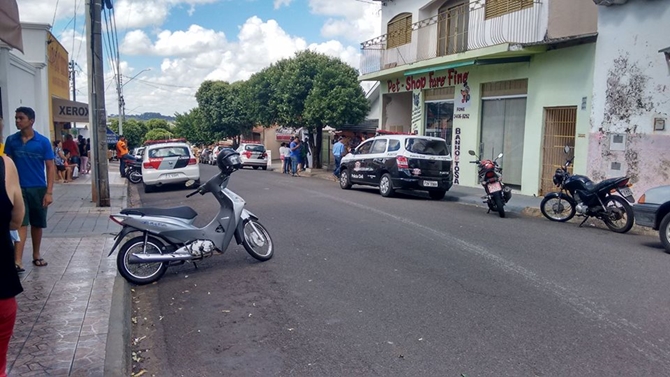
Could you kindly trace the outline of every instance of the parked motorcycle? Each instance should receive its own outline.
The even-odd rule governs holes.
[[[187,206],[171,208],[127,208],[109,217],[124,228],[115,237],[115,242],[108,256],[112,255],[121,241],[132,232],[142,234],[125,242],[121,247],[117,256],[117,267],[121,275],[130,282],[139,285],[148,284],[160,279],[170,265],[182,264],[188,261],[194,262],[212,256],[215,252],[223,254],[233,239],[244,247],[251,256],[261,261],[266,261],[273,257],[274,245],[269,233],[256,216],[244,208],[245,202],[242,198],[227,188],[231,174],[242,167],[240,154],[231,149],[226,149],[216,158],[220,172],[186,196],[210,193],[216,198],[220,205],[220,210],[211,222],[202,228],[197,228],[193,224],[198,212]]]
[[[127,178],[131,183],[136,184],[142,182],[142,162],[138,160],[139,161],[135,161],[127,163],[125,168],[126,170],[125,174]]]
[[[560,192],[553,192],[546,194],[540,205],[542,214],[549,220],[563,222],[570,220],[576,215],[585,217],[580,227],[591,217],[595,217],[605,222],[606,226],[611,230],[618,233],[625,233],[632,228],[634,221],[634,215],[632,207],[629,203],[635,203],[629,177],[620,177],[603,180],[599,183],[595,183],[585,176],[581,175],[573,175],[568,172],[568,168],[574,160],[574,156],[565,162],[564,166],[557,169],[553,178],[553,183],[560,188]],[[570,151],[570,147],[566,146],[564,150],[567,155]]]
[[[512,194],[511,189],[502,182],[502,170],[496,161],[503,157],[503,153],[500,153],[494,160],[480,160],[473,150],[469,150],[469,154],[476,157],[478,159],[470,162],[478,165],[478,174],[479,180],[485,190],[486,194],[482,199],[487,199],[483,202],[487,204],[489,209],[487,213],[491,211],[497,211],[501,218],[505,217],[504,205],[511,199]]]

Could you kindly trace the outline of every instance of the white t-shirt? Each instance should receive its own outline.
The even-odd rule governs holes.
[[[290,154],[291,152],[289,147],[280,147],[280,154],[284,156],[285,157],[290,157]]]

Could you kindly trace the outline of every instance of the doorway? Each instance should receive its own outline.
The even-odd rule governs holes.
[[[567,157],[563,150],[566,145],[570,147],[574,151],[576,127],[577,106],[572,107],[566,107],[544,108],[544,114],[545,118],[543,148],[542,163],[542,172],[539,195],[543,196],[547,193],[555,190],[555,186],[553,183],[553,176],[557,168],[563,166]],[[572,165],[568,169],[572,174]]]
[[[453,119],[454,111],[454,105],[453,101],[438,101],[428,102],[425,103],[426,124],[425,131],[425,136],[429,136],[442,138],[446,141],[447,145],[451,146],[452,140]]]
[[[523,166],[523,151],[525,127],[526,97],[521,97],[489,99],[482,100],[482,120],[480,157],[485,159],[494,158],[500,153],[505,154],[499,163],[504,172],[503,176],[504,182],[514,188],[520,189],[521,185]]]

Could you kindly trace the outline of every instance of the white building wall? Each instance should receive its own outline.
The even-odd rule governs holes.
[[[647,188],[661,184],[670,184],[670,127],[667,123],[670,112],[670,65],[659,51],[670,46],[670,39],[666,31],[670,22],[670,6],[664,1],[630,0],[627,4],[607,7],[599,5],[598,22],[598,38],[596,51],[591,128],[589,147],[590,174],[594,180],[609,177],[626,175],[631,177],[637,199]],[[665,131],[654,131],[655,119],[666,121]]]
[[[5,123],[2,135],[3,139],[16,131],[14,116],[16,108],[23,106],[32,107],[36,114],[34,129],[48,138],[50,134],[49,119],[48,76],[47,68],[46,33],[50,25],[22,23],[22,33],[24,49],[24,54],[17,50],[13,49],[0,48],[0,63],[7,67],[7,70],[0,70],[0,86],[2,90],[2,103]]]

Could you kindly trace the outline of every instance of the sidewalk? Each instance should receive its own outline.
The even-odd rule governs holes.
[[[505,210],[509,212],[522,213],[531,216],[541,217],[540,208],[540,204],[542,197],[523,195],[513,191],[513,195],[509,202],[505,204]],[[453,185],[451,189],[448,191],[444,200],[449,201],[471,204],[486,207],[482,198],[485,194],[483,188],[468,187],[459,185]],[[333,175],[331,170],[321,169],[307,169],[307,171],[300,173],[303,176],[314,177],[333,181]],[[281,173],[281,162],[272,162],[272,171]]]
[[[119,176],[117,164],[110,164],[109,169],[111,207],[97,208],[92,201],[91,175],[83,175],[69,184],[54,184],[54,203],[49,207],[47,220],[48,228],[44,229],[40,255],[49,263],[45,268],[32,266],[32,250],[31,239],[27,240],[23,258],[25,271],[21,276],[24,292],[17,297],[18,311],[14,334],[10,343],[8,355],[8,375],[13,376],[103,376],[113,288],[117,274],[115,258],[106,258],[112,243],[112,236],[120,228],[108,219],[109,213],[118,211],[126,205],[127,188],[126,181]]]

